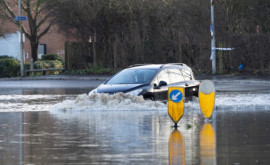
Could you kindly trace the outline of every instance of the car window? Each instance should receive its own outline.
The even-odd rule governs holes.
[[[109,80],[105,83],[108,84],[139,84],[150,83],[150,82],[153,78],[153,77],[157,71],[158,70],[152,69],[127,69],[123,70],[114,76]]]
[[[175,83],[185,81],[184,76],[183,78],[182,72],[178,69],[170,69],[169,72],[170,79],[170,83]]]
[[[192,76],[190,71],[188,70],[183,69],[182,71],[185,81],[192,80]]]
[[[162,70],[157,76],[154,82],[154,83],[158,85],[160,81],[165,81],[168,85],[170,83],[169,79],[169,75],[167,70]]]

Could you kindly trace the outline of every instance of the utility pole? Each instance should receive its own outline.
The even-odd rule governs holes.
[[[210,27],[211,35],[211,58],[210,58],[212,61],[212,74],[216,74],[216,53],[215,48],[216,50],[215,45],[215,35],[214,20],[214,6],[213,1],[215,0],[210,0],[211,6],[211,23]]]
[[[25,76],[24,75],[24,60],[23,45],[23,40],[22,25],[22,21],[19,21],[20,31],[20,57],[21,61],[20,61],[21,77]],[[20,18],[21,16],[21,0],[18,0],[19,16]]]

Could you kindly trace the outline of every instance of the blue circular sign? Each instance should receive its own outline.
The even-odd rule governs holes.
[[[178,103],[182,100],[183,96],[182,92],[180,90],[174,89],[176,90],[172,90],[170,93],[170,100],[176,103]]]

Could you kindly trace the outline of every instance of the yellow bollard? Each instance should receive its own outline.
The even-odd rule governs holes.
[[[204,117],[208,119],[211,118],[215,104],[215,88],[213,82],[209,80],[205,80],[200,83],[199,92],[199,101],[202,114],[203,112]]]
[[[185,165],[185,148],[184,137],[181,133],[181,132],[176,129],[171,133],[169,141],[169,164],[172,165]]]
[[[200,149],[201,165],[216,164],[216,142],[215,131],[212,125],[213,124],[207,123],[201,128],[200,135]]]
[[[177,124],[178,122],[182,117],[184,113],[184,88],[178,87],[169,87],[168,92],[168,113],[170,117],[175,124],[174,127],[177,127]]]

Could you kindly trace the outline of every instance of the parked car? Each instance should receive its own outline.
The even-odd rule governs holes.
[[[106,93],[113,94],[119,92],[128,93],[134,96],[142,95],[146,99],[156,100],[167,101],[168,97],[168,87],[172,86],[175,87],[185,87],[185,97],[198,96],[198,90],[200,82],[195,79],[192,71],[190,67],[185,64],[181,63],[169,63],[167,64],[139,64],[133,65],[119,72],[110,78],[105,82],[89,93],[89,94],[102,93]]]

